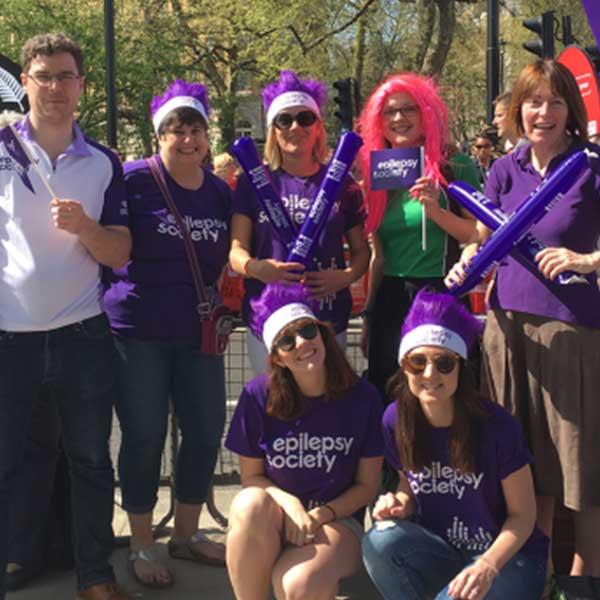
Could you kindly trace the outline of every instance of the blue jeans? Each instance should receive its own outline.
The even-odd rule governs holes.
[[[79,323],[46,332],[19,333],[0,331],[0,598],[4,597],[3,582],[7,557],[9,504],[23,460],[33,405],[43,387],[48,387],[55,395],[62,424],[64,447],[68,459],[71,483],[74,548],[79,590],[114,579],[114,574],[108,560],[113,544],[112,520],[113,512],[114,477],[108,446],[111,428],[113,403],[115,395],[115,357],[113,340],[105,315],[100,315]]]
[[[177,501],[188,504],[202,504],[206,500],[217,457],[225,422],[225,390],[224,361],[222,356],[200,354],[198,344],[185,342],[142,341],[118,336],[116,342],[119,358],[119,395],[116,408],[122,431],[122,441],[119,453],[119,474],[123,497],[123,509],[134,514],[144,514],[152,511],[157,499],[162,454],[167,430],[169,403],[171,398],[181,433],[181,444],[179,448],[175,478],[175,490]]]
[[[385,600],[449,600],[448,585],[461,570],[474,562],[480,554],[458,550],[436,535],[412,521],[383,521],[375,525],[363,538],[363,560],[371,578]],[[518,552],[500,571],[487,595],[485,600],[535,600],[540,598],[544,586],[546,565]]]

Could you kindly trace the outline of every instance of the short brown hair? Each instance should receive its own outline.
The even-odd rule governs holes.
[[[158,129],[157,134],[160,137],[164,135],[169,128],[181,126],[185,125],[189,126],[200,125],[207,131],[208,127],[206,121],[203,117],[200,112],[190,107],[185,106],[176,108],[169,112],[161,122]]]
[[[576,80],[569,70],[562,64],[549,59],[539,59],[525,67],[520,73],[513,89],[508,116],[509,121],[519,135],[524,135],[524,130],[521,113],[522,104],[533,95],[536,89],[543,83],[547,83],[554,95],[563,99],[567,105],[568,111],[566,126],[566,130],[573,136],[584,142],[588,140],[587,131],[587,114]]]
[[[277,364],[275,360],[277,353],[275,346],[277,339],[286,334],[289,328],[285,327],[276,337],[274,347],[268,358],[268,371],[269,375],[268,396],[266,411],[268,415],[284,420],[290,420],[296,418],[302,414],[306,408],[302,394],[292,374],[288,369]],[[339,345],[330,325],[320,321],[316,321],[322,337],[325,349],[326,390],[325,395],[327,401],[336,399],[356,384],[358,378],[349,363],[344,352]],[[312,320],[306,319],[299,319],[293,323],[294,329]]]
[[[84,63],[82,50],[75,42],[62,33],[47,33],[34,36],[26,41],[21,51],[21,67],[24,73],[28,71],[32,61],[38,56],[50,56],[61,53],[69,53],[73,57],[78,71],[78,75],[82,75],[84,70]]]
[[[498,106],[496,105],[501,104],[506,103],[507,105],[511,102],[512,91],[505,91],[494,98],[493,103],[492,101],[493,106]]]

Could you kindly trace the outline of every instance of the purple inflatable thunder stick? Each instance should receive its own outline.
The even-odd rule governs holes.
[[[474,256],[466,268],[466,277],[462,284],[451,286],[449,291],[454,295],[459,296],[468,292],[501,260],[518,245],[531,226],[541,219],[545,212],[551,209],[551,204],[560,200],[560,196],[570,189],[573,182],[581,173],[587,164],[587,158],[585,152],[579,151],[568,157],[553,173],[549,175],[512,215],[497,228]]]
[[[328,218],[342,184],[363,142],[359,136],[351,131],[342,135],[340,139],[321,183],[287,258],[287,262],[301,262],[308,268],[312,259],[315,247]]]
[[[454,181],[448,185],[448,193],[462,206],[471,213],[488,228],[494,231],[508,221],[508,216],[480,192],[467,183],[460,181]],[[528,232],[515,245],[510,253],[520,264],[539,277],[547,284],[548,280],[542,277],[534,257],[547,246]],[[555,283],[566,285],[580,283],[589,284],[588,280],[581,275],[572,271],[566,271],[556,276]]]
[[[241,137],[234,142],[231,148],[231,152],[240,164],[257,196],[270,222],[281,241],[290,251],[296,238],[296,230],[282,201],[279,194],[274,187],[268,169],[261,160],[253,140],[249,137]]]

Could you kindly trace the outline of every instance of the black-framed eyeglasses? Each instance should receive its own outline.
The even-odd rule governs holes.
[[[389,107],[383,110],[383,116],[388,119],[393,119],[399,114],[406,119],[410,119],[415,117],[420,111],[418,105],[407,105],[400,107]]]
[[[39,87],[50,87],[55,80],[57,84],[67,84],[72,83],[80,79],[79,75],[73,72],[65,71],[54,75],[46,72],[32,73],[27,74]]]
[[[276,349],[286,352],[291,352],[296,346],[296,340],[298,335],[305,340],[311,340],[315,338],[319,331],[317,323],[311,322],[299,328],[293,332],[283,335],[275,344]]]
[[[289,113],[282,112],[277,114],[273,120],[273,124],[277,129],[284,130],[290,129],[295,121],[300,126],[305,128],[313,125],[317,120],[316,114],[311,111],[305,110],[307,111],[301,111],[293,115]]]
[[[404,369],[414,375],[423,373],[430,362],[440,374],[447,375],[453,372],[460,359],[456,356],[451,354],[442,354],[430,359],[425,355],[420,353],[412,353],[405,356],[402,362]]]

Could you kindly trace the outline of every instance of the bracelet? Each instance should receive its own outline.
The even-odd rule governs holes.
[[[248,257],[244,264],[243,269],[244,273],[247,277],[251,277],[250,273],[249,272],[249,266],[250,262],[254,259],[252,257]]]
[[[485,558],[483,556],[479,556],[478,559],[482,562],[494,572],[494,577],[498,576],[499,572],[497,568],[490,562]]]
[[[330,522],[336,521],[337,520],[337,516],[336,512],[332,507],[330,504],[321,505],[326,508],[330,511],[333,516],[333,517]]]

